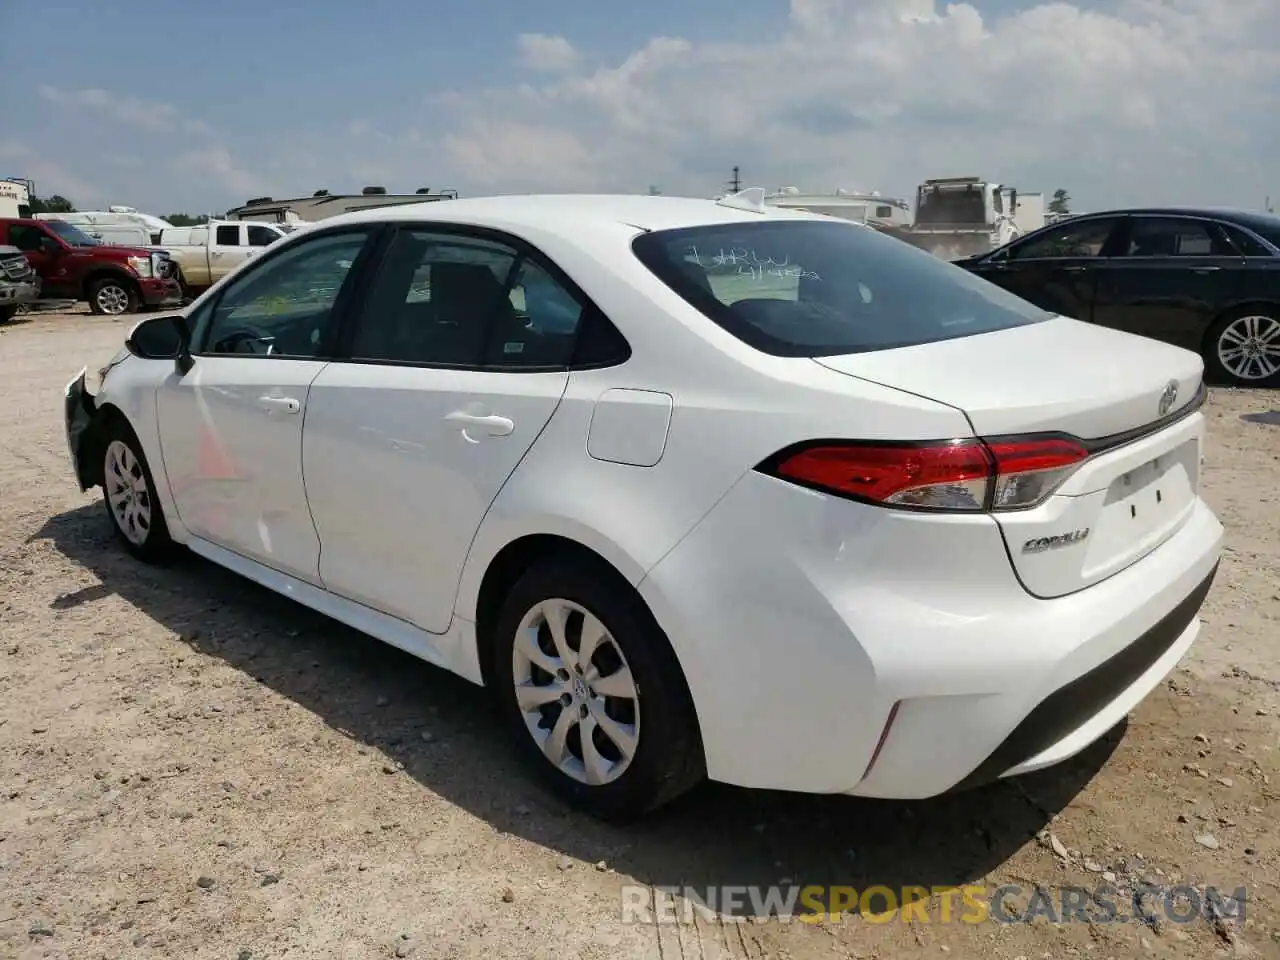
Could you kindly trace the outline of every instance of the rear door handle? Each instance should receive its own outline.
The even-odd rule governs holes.
[[[1215,265],[1204,265],[1204,266],[1193,267],[1193,272],[1199,274],[1205,274],[1219,271],[1222,267]]]
[[[445,420],[450,423],[461,427],[464,433],[473,432],[493,437],[509,436],[514,431],[514,422],[509,418],[493,415],[483,415],[473,414],[466,411],[455,411],[446,415]]]
[[[298,399],[287,397],[263,396],[258,398],[258,403],[270,412],[283,412],[291,414],[299,413],[301,406]]]
[[[1062,268],[1064,272],[1073,273],[1079,273],[1084,272],[1087,268],[1084,266],[1067,266]]]

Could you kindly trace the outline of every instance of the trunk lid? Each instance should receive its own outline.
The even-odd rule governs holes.
[[[963,410],[980,437],[1057,430],[1089,441],[1141,428],[1159,419],[1162,393],[1171,380],[1177,383],[1177,394],[1171,412],[1191,402],[1202,379],[1203,361],[1195,353],[1156,341],[1065,318],[995,332],[891,350],[815,358],[816,362],[834,370],[936,400]]]
[[[1013,565],[1026,590],[1040,597],[1062,596],[1101,581],[1140,560],[1176,533],[1192,512],[1197,499],[1204,428],[1203,416],[1178,416],[1196,401],[1204,369],[1200,356],[1180,348],[1064,318],[1013,329],[901,349],[814,359],[824,367],[954,406],[965,413],[978,436],[990,437],[1036,433],[1067,433],[1083,441],[1091,453],[1044,503],[1030,509],[995,513]]]

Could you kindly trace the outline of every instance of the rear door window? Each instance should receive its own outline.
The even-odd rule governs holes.
[[[633,250],[644,265],[705,316],[752,347],[777,356],[827,356],[916,345],[1001,330],[1049,319],[1050,314],[978,277],[903,242],[858,224],[803,220],[737,223],[645,233],[634,241]]]
[[[1161,258],[1230,256],[1233,252],[1220,234],[1210,222],[1178,217],[1133,217],[1124,256],[1134,258]]]

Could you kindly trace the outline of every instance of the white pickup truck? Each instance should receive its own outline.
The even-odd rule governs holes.
[[[173,227],[162,230],[157,248],[168,252],[179,268],[179,277],[186,295],[195,296],[215,283],[241,264],[290,232],[292,227],[286,224],[243,221],[212,221],[205,225],[190,227]]]

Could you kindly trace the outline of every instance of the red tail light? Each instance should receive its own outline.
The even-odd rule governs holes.
[[[760,465],[763,472],[800,485],[867,502],[916,509],[956,511],[1006,510],[1031,508],[1046,499],[1089,454],[1082,445],[1065,437],[947,441],[926,444],[896,443],[821,442],[787,450]]]

